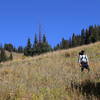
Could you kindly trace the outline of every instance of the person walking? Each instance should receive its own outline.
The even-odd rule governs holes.
[[[87,69],[89,73],[90,70],[89,65],[89,61],[87,55],[86,55],[84,50],[83,49],[80,53],[79,51],[79,56],[78,61],[81,68],[81,72],[85,71],[83,70],[86,69]]]

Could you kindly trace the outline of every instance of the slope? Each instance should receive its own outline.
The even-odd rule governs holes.
[[[86,100],[91,99],[95,100],[100,99],[99,95],[100,93],[100,46],[100,42],[97,42],[97,43],[70,49],[47,53],[39,56],[21,59],[18,60],[14,59],[13,61],[0,64],[0,100]],[[89,57],[91,70],[88,74],[86,70],[82,73],[80,72],[80,68],[77,62],[78,58],[77,60],[78,52],[83,49],[84,49]]]

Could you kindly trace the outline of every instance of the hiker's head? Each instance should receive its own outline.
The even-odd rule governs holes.
[[[81,52],[81,55],[84,55],[85,51],[83,49]]]
[[[79,55],[81,55],[81,52],[79,52]]]

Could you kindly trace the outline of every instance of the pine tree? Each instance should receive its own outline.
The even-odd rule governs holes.
[[[89,31],[90,30],[86,29],[85,36],[85,44],[89,44],[90,42],[90,36]]]
[[[38,41],[36,33],[35,35],[34,42],[32,50],[32,55],[36,55],[38,52]]]
[[[62,49],[66,49],[69,48],[68,40],[65,40],[63,37],[62,40],[60,44],[60,48]]]
[[[51,51],[51,47],[48,43],[45,35],[44,33],[41,46],[40,50],[41,48],[41,53],[43,53]]]
[[[39,44],[38,43],[37,35],[35,33],[34,44],[35,45]]]
[[[100,26],[98,26],[98,39],[100,42]]]
[[[83,28],[81,31],[81,44],[80,42],[81,45],[85,44],[85,30]]]
[[[17,52],[19,53],[23,53],[24,51],[22,46],[19,46]]]
[[[0,54],[0,62],[5,62],[7,59],[7,57],[4,49],[2,47]]]
[[[47,40],[45,34],[43,36],[43,43],[47,43]]]
[[[42,28],[40,24],[39,26],[39,44],[43,43],[42,42],[42,35],[41,28]]]
[[[72,41],[71,37],[68,41],[69,48],[73,47],[72,46]]]
[[[77,42],[76,38],[75,33],[73,33],[72,38],[72,47],[76,47],[77,46]]]
[[[54,49],[55,51],[61,49],[59,44],[58,44],[54,47],[53,51]]]
[[[14,51],[13,50],[13,46],[10,42],[9,44],[4,44],[4,49],[10,52]]]
[[[27,47],[29,49],[31,49],[31,45],[32,46],[30,38],[28,38]]]
[[[24,55],[27,56],[32,56],[32,46],[31,48],[32,45],[30,39],[31,38],[28,38],[27,45],[24,49]]]
[[[93,43],[97,41],[97,34],[95,30],[94,28],[90,38],[91,42]]]
[[[0,46],[0,50],[3,48],[1,43]]]
[[[38,40],[36,35],[35,34],[35,39],[33,47],[33,53],[31,54],[35,55],[33,54],[37,55],[35,54],[41,54],[42,52],[42,48],[41,50],[42,46],[42,38],[41,25],[39,25],[39,29],[38,38]]]

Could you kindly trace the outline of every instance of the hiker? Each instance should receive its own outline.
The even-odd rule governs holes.
[[[79,59],[78,60],[81,68],[81,72],[83,72],[85,68],[86,70],[87,68],[88,72],[90,71],[89,67],[89,63],[87,55],[83,54],[86,52],[83,50],[80,52],[79,53]]]

